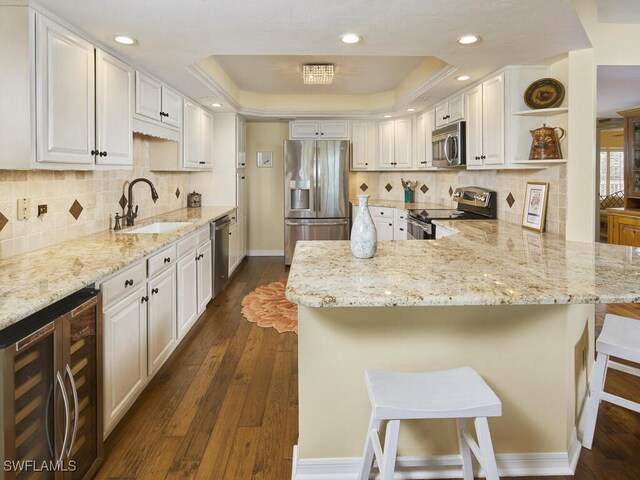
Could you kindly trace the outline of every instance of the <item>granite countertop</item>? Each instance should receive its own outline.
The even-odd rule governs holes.
[[[454,207],[444,205],[430,202],[423,202],[405,203],[404,201],[394,200],[368,199],[368,206],[382,207],[397,208],[406,210],[411,209],[449,209]],[[350,201],[354,206],[358,206],[358,200],[355,198]]]
[[[185,208],[140,221],[134,228],[158,221],[165,222],[191,222],[191,224],[169,233],[159,234],[125,234],[111,230],[101,232],[2,260],[0,260],[0,330],[5,328],[55,302],[143,258],[193,231],[233,211],[237,207],[217,207]]]
[[[598,243],[571,242],[556,234],[539,234],[503,221],[458,221],[435,222],[461,232],[439,240],[417,241],[380,241],[374,259],[361,260],[351,256],[349,241],[298,242],[289,275],[286,293],[287,298],[297,304],[310,307],[427,306],[436,305],[496,305],[624,303],[640,303],[640,248]]]

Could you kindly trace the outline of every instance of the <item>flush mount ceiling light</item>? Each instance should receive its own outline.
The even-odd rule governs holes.
[[[302,71],[304,84],[315,85],[328,85],[332,83],[335,71],[334,70],[334,64],[304,64]]]
[[[119,35],[113,37],[114,41],[121,44],[126,45],[132,45],[137,44],[137,40],[131,37]]]
[[[383,115],[383,118],[390,118],[393,116],[389,114],[385,114],[387,115]]]
[[[457,40],[459,44],[465,45],[472,44],[478,42],[480,37],[476,35],[464,35]]]
[[[211,106],[214,107],[218,108],[222,107],[222,104],[220,103],[212,103]]]
[[[348,44],[353,44],[357,43],[361,41],[361,37],[358,35],[354,33],[348,33],[341,36],[340,39],[343,43]]]
[[[409,112],[413,112],[417,110],[414,108],[407,108],[408,113]]]
[[[465,81],[470,79],[470,76],[466,75],[463,75],[456,77],[456,80],[459,81]]]

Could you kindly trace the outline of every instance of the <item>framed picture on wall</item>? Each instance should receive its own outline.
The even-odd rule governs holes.
[[[527,182],[523,215],[522,227],[532,230],[540,232],[544,231],[547,206],[549,183],[539,182]]]
[[[257,151],[257,168],[269,168],[273,167],[273,151]]]

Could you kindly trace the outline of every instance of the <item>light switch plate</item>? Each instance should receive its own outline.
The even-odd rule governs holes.
[[[17,220],[25,220],[29,218],[30,204],[30,200],[27,198],[18,198],[17,203]]]

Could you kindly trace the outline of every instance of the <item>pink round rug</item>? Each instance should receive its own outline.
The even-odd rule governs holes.
[[[242,301],[242,314],[248,320],[255,323],[260,327],[273,327],[280,333],[291,331],[297,333],[298,320],[297,311],[297,306],[289,301],[285,297],[285,292],[286,282],[282,281],[278,281],[259,287],[244,297]]]

